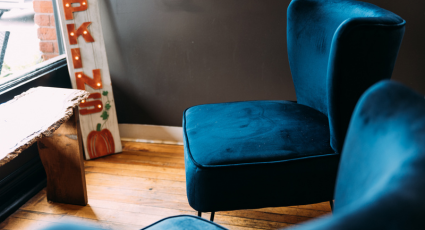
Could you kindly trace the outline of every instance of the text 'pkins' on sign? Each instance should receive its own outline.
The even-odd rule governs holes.
[[[122,151],[115,105],[113,94],[110,74],[100,19],[99,4],[98,0],[56,0],[60,18],[60,25],[67,57],[68,67],[73,88],[89,91],[91,95],[79,105],[80,124],[83,140],[86,159],[92,159],[115,153]]]

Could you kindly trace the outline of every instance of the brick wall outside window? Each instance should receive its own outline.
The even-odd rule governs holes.
[[[40,40],[39,45],[43,60],[47,60],[51,58],[55,57],[59,55],[58,43],[57,40],[55,22],[52,0],[33,0],[33,6],[35,14],[34,19],[35,23],[38,27],[37,31],[37,35]]]

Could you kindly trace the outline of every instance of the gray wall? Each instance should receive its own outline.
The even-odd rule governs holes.
[[[187,107],[199,104],[233,101],[273,99],[284,100],[296,100],[288,62],[286,46],[286,10],[290,0],[102,0],[101,5],[101,14],[116,103],[119,123],[127,123],[181,126],[182,111]],[[419,0],[400,1],[376,0],[368,1],[396,13],[407,21],[406,32],[394,72],[394,78],[425,94],[425,1]]]
[[[393,78],[391,79],[401,82],[423,94],[425,94],[425,1],[421,0],[410,0],[406,1],[388,0],[368,0],[366,1],[384,8],[397,14],[406,20],[406,29],[405,33],[393,74]]]

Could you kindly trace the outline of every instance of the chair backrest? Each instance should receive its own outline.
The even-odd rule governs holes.
[[[408,227],[421,223],[424,230],[423,214],[425,210],[425,101],[424,96],[418,94],[398,83],[387,81],[383,81],[370,88],[360,100],[355,110],[349,129],[341,158],[335,193],[335,203],[334,212],[352,213],[356,210],[365,215],[371,214],[377,218],[381,216],[386,216],[383,221],[387,221],[389,226],[394,226],[390,229],[419,229]]]
[[[371,4],[352,0],[293,0],[288,8],[287,43],[290,66],[298,103],[309,106],[327,115],[329,119],[331,147],[339,154],[342,150],[343,143],[350,119],[352,113],[356,103],[364,91],[379,80],[390,79],[404,32],[405,21],[395,14]]]
[[[296,230],[351,230],[360,229],[364,230],[387,229],[425,229],[424,215],[425,211],[425,97],[398,83],[386,80],[374,85],[361,97],[352,116],[341,157],[335,192],[335,202],[333,214],[325,218],[321,218],[301,226]]]

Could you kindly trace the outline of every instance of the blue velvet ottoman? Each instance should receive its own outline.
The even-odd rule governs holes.
[[[187,215],[180,215],[178,216],[174,216],[166,218],[163,219],[155,223],[144,228],[142,229],[156,230],[154,229],[161,230],[165,230],[163,229],[172,230],[196,230],[200,229],[205,230],[225,230],[226,228],[212,222],[211,222],[199,217]]]

